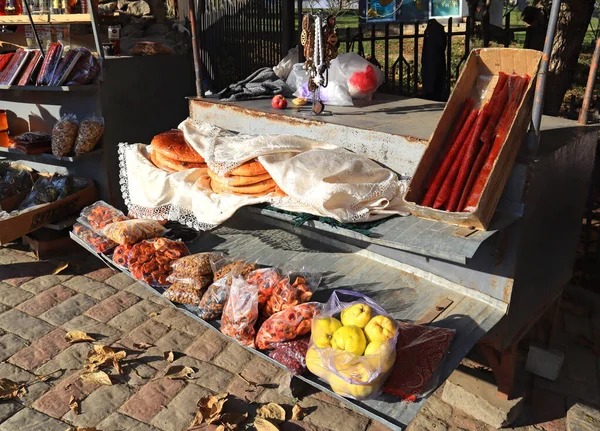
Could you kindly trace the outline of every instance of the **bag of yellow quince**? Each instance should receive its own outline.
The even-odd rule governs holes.
[[[396,322],[386,311],[370,298],[359,293],[345,290],[338,290],[333,293],[321,312],[313,318],[310,345],[306,355],[306,365],[311,372],[327,382],[336,393],[345,397],[356,399],[374,398],[381,393],[381,388],[392,370],[395,361],[398,326]],[[352,298],[353,302],[341,302],[339,295]]]

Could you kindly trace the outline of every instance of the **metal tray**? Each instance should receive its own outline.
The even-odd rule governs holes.
[[[451,328],[457,331],[446,360],[442,367],[438,384],[443,383],[481,336],[490,330],[505,313],[505,306],[497,301],[474,292],[433,275],[372,253],[292,226],[274,227],[270,220],[249,222],[247,217],[236,216],[220,227],[206,234],[187,246],[192,253],[213,250],[226,252],[232,256],[258,262],[262,266],[274,266],[299,269],[303,268],[323,274],[323,282],[313,297],[315,301],[326,302],[333,290],[343,288],[360,292],[372,297],[396,319],[411,322],[415,322],[433,312],[432,325]],[[309,373],[298,378],[347,404],[351,408],[395,430],[402,430],[410,423],[424,403],[425,397],[414,403],[401,402],[397,397],[385,394],[373,400],[359,401],[346,399],[335,394],[326,383]],[[197,307],[185,305],[176,305],[189,315],[215,330],[221,325],[219,321],[205,322],[196,315]],[[129,274],[127,270],[117,266],[107,257],[93,251],[76,236],[75,240],[110,266]],[[283,366],[257,350],[249,349],[254,353],[279,366]],[[451,304],[441,312],[434,311],[440,303]],[[141,283],[158,295],[163,291]]]

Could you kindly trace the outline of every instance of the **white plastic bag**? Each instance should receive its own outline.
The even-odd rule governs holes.
[[[274,72],[280,79],[285,80],[289,77],[288,76],[292,70],[295,63],[299,62],[298,47],[296,46],[288,51],[288,53],[285,58],[283,58],[277,66],[273,67]]]
[[[384,81],[384,73],[376,66],[372,64],[367,60],[355,53],[351,52],[342,54],[332,61],[329,73],[330,81],[339,82],[345,81],[352,99],[362,99],[371,100],[373,94]]]
[[[336,82],[330,80],[327,87],[320,87],[318,91],[319,98],[325,105],[336,106],[353,106],[352,99],[345,84]],[[308,99],[310,102],[312,99],[312,93],[308,88],[308,80],[294,93],[294,96]]]
[[[303,68],[304,64],[302,63],[297,63],[293,65],[293,66],[287,78],[286,82],[287,86],[291,88],[291,90],[295,92],[300,87],[308,81],[308,76],[307,71]]]

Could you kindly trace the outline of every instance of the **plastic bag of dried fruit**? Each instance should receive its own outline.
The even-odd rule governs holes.
[[[175,261],[172,265],[172,273],[168,280],[173,283],[177,282],[204,285],[205,288],[213,282],[213,270],[211,264],[216,262],[225,258],[224,253],[214,252],[207,252],[189,255]]]
[[[155,220],[141,219],[136,219],[132,220],[128,220],[111,223],[103,228],[102,234],[119,244],[135,244],[142,240],[160,237],[163,236],[166,230],[162,224]]]
[[[220,330],[224,334],[233,338],[241,344],[245,346],[254,348],[255,344],[254,340],[256,335],[255,326],[258,316],[258,290],[257,286],[246,282],[244,278],[233,276],[229,296],[223,310]]]
[[[282,275],[280,270],[276,268],[261,268],[250,273],[246,279],[248,283],[258,286],[258,299],[259,309],[262,309],[268,300],[272,295],[276,287],[285,277]]]
[[[274,343],[289,341],[306,334],[310,333],[313,316],[320,310],[320,304],[315,302],[300,304],[286,310],[277,313],[268,318],[261,326],[256,337],[256,344],[257,348],[262,350],[271,348]]]
[[[272,344],[270,348],[269,357],[270,357],[286,367],[293,375],[303,375],[306,369],[306,356],[309,346],[310,337],[304,337],[290,341]]]
[[[114,249],[112,258],[113,262],[122,267],[128,268],[129,264],[129,259],[130,253],[134,245],[122,244],[124,245],[119,245]]]
[[[85,119],[80,123],[75,143],[75,147],[74,151],[76,156],[89,152],[95,147],[102,136],[104,131],[104,121],[103,117],[96,117],[92,116]]]
[[[52,131],[52,138],[51,147],[53,155],[57,157],[67,156],[73,148],[78,132],[78,122],[76,116],[73,114],[67,114],[62,117],[55,124]]]
[[[183,304],[194,305],[198,306],[200,303],[204,289],[199,289],[198,285],[180,282],[174,282],[163,294],[164,297],[173,302]]]
[[[103,201],[98,201],[86,207],[81,212],[79,221],[95,230],[97,233],[101,233],[103,228],[109,224],[116,222],[123,221],[127,219],[123,212],[117,209]]]
[[[103,236],[96,233],[90,228],[78,222],[73,225],[73,233],[96,251],[96,252],[101,253],[109,250],[117,246],[117,244],[109,239]]]
[[[307,272],[292,272],[281,278],[275,287],[272,293],[261,310],[261,314],[265,317],[269,317],[274,314],[293,307],[299,304],[304,303],[309,301],[321,282],[321,275]]]
[[[128,264],[133,277],[150,285],[156,287],[166,287],[170,285],[167,279],[171,272],[171,263],[183,256],[189,255],[189,251],[186,245],[179,241],[175,241],[164,238],[158,238],[150,240],[145,240],[134,245],[130,252]]]
[[[258,268],[255,263],[251,263],[240,260],[225,258],[211,264],[213,271],[214,281],[207,289],[200,302],[198,313],[199,317],[205,320],[211,320],[216,319],[222,314],[224,306],[229,296],[233,276],[238,276],[244,278],[250,273]]]

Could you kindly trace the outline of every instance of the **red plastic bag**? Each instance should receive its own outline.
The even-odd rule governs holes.
[[[256,339],[257,348],[262,350],[271,348],[274,343],[289,341],[306,334],[310,332],[313,318],[320,308],[320,304],[312,302],[297,305],[289,309],[280,312],[273,315],[263,323],[258,332]]]

